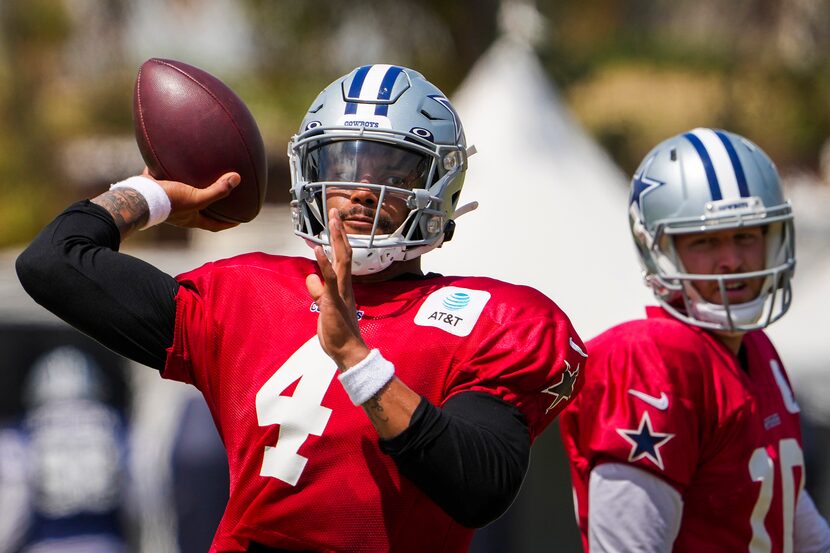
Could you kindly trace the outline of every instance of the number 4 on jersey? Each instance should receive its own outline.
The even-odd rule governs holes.
[[[269,379],[256,394],[256,406],[259,426],[280,425],[278,438],[275,446],[266,446],[260,476],[277,478],[293,486],[297,484],[308,460],[297,452],[311,434],[321,436],[331,415],[331,409],[322,406],[321,402],[336,372],[334,364],[321,348],[318,338],[315,334],[289,358]],[[298,382],[292,395],[280,395],[294,383]]]

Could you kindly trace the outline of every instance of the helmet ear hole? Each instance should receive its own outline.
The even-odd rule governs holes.
[[[447,242],[451,240],[454,234],[456,226],[456,222],[451,219],[447,221],[444,230],[444,238],[443,242]]]

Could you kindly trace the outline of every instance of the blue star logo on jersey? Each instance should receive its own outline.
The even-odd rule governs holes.
[[[562,373],[558,382],[547,388],[541,391],[554,397],[552,402],[545,412],[547,413],[556,407],[560,403],[565,400],[570,398],[573,394],[575,384],[579,374],[580,365],[578,363],[576,368],[572,372],[570,363],[565,359],[566,368]]]
[[[643,166],[642,170],[635,174],[632,181],[632,187],[629,205],[636,203],[638,212],[642,212],[642,196],[652,190],[665,184],[665,182],[655,180],[649,177],[645,176],[655,157],[651,157]]]
[[[660,448],[673,438],[675,434],[654,432],[648,411],[644,411],[641,418],[637,429],[616,429],[618,434],[631,444],[632,448],[628,458],[628,462],[634,462],[646,458],[651,461],[662,470],[664,470],[664,465],[660,452]]]

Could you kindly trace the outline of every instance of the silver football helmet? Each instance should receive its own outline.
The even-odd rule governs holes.
[[[377,207],[393,198],[405,204],[408,214],[404,223],[394,230],[383,224],[380,209],[373,209],[371,233],[347,235],[353,248],[353,274],[363,275],[381,271],[395,261],[411,259],[439,246],[452,236],[457,205],[465,174],[468,152],[462,126],[457,114],[445,95],[416,71],[398,66],[377,64],[359,67],[326,87],[311,105],[297,134],[290,141],[288,150],[292,179],[292,218],[296,234],[315,244],[322,244],[329,255],[328,216],[325,200],[331,188],[369,190],[377,196]],[[366,158],[382,158],[390,173],[369,183],[360,176],[358,167]]]
[[[767,155],[756,145],[741,136],[721,130],[698,128],[663,141],[649,152],[633,176],[629,207],[630,226],[643,268],[645,283],[652,288],[658,302],[675,317],[694,325],[713,330],[741,332],[765,327],[781,317],[789,308],[791,301],[791,280],[795,266],[795,248],[793,218],[790,202],[784,199],[777,170]],[[674,237],[682,234],[724,230],[750,226],[763,226],[766,240],[766,266],[763,270],[736,274],[688,274],[674,248]],[[743,304],[714,304],[704,300],[693,284],[702,281],[717,281],[722,298],[727,298],[726,288],[733,280],[764,277],[760,295],[755,299]]]

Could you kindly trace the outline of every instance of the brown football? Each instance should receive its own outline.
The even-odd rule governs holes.
[[[137,144],[151,175],[160,180],[175,180],[201,188],[207,187],[225,172],[234,171],[240,173],[241,181],[229,196],[212,204],[203,211],[208,216],[227,222],[249,222],[259,213],[265,197],[267,182],[267,166],[264,144],[256,122],[245,104],[227,85],[207,72],[179,61],[154,58],[143,63],[137,75],[134,93],[133,116]]]

